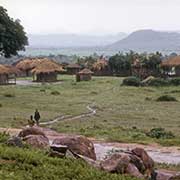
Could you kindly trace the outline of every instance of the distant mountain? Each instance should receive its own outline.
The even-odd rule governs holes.
[[[103,46],[114,43],[115,42],[118,40],[122,39],[127,36],[125,33],[119,33],[115,35],[105,35],[101,36],[85,35],[67,34],[58,34],[40,35],[31,35],[33,34],[28,35],[29,41],[29,46],[33,48],[57,48],[62,47],[60,48],[73,47],[86,47]]]
[[[180,50],[180,33],[176,32],[164,32],[149,30],[140,30],[130,34],[130,35],[123,39],[111,44],[105,48],[109,50],[124,51],[132,50],[140,52],[148,51],[146,52],[161,51],[176,51]]]

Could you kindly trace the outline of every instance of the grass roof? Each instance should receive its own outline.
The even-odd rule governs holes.
[[[36,67],[32,69],[32,70],[31,72],[35,74],[46,73],[59,72],[63,72],[65,71],[60,64],[57,63],[53,61],[49,60],[45,59],[47,60],[45,60],[38,64],[36,64]]]
[[[166,60],[162,61],[161,66],[164,67],[162,66],[166,67],[169,67],[180,66],[180,56],[176,56],[171,58],[170,58]]]
[[[86,68],[84,69],[77,74],[92,74],[94,73],[90,70]]]

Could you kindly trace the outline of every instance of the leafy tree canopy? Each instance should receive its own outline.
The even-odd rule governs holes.
[[[28,45],[28,39],[25,32],[23,27],[20,23],[20,20],[14,20],[8,16],[7,12],[8,11],[1,6],[0,7],[0,55],[7,57],[9,57],[12,55],[17,55],[17,52],[20,50],[25,50],[25,45]]]

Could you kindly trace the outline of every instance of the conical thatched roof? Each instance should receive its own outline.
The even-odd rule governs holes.
[[[38,64],[36,64],[36,66],[31,72],[35,74],[45,73],[58,72],[62,72],[66,71],[62,68],[62,66],[55,62],[50,60],[45,59],[45,60]]]
[[[29,70],[33,68],[31,64],[32,62],[32,60],[30,59],[27,59],[23,60],[16,64],[16,67],[21,70],[24,71]]]
[[[32,73],[38,74],[39,73],[44,73],[57,72],[61,72],[65,71],[59,64],[54,61],[47,58],[38,59],[36,58],[34,59],[26,59],[19,62],[19,63],[15,66],[19,69],[23,71],[30,70],[32,70]]]
[[[16,75],[21,73],[21,71],[17,68],[14,66],[9,65],[5,65],[5,67],[9,69],[9,73],[12,74],[16,74]]]
[[[161,66],[164,67],[171,67],[180,66],[180,56],[176,56],[174,57],[173,57],[169,59],[162,61]]]
[[[0,72],[1,76],[3,74],[9,74],[10,72],[10,70],[6,67],[5,66],[0,64]]]
[[[90,70],[86,68],[81,71],[77,73],[79,74],[92,74],[94,73]]]

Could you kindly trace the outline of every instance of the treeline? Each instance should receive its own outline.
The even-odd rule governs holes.
[[[102,66],[108,70],[112,76],[113,75],[126,76],[131,75],[134,73],[134,69],[139,68],[143,69],[143,73],[151,72],[152,74],[159,73],[160,73],[161,69],[160,70],[160,65],[163,59],[165,59],[169,57],[169,56],[163,56],[160,52],[150,53],[151,54],[145,53],[137,53],[133,51],[132,51],[124,53],[120,52],[112,56],[108,57],[104,57],[102,56],[98,57],[97,55],[95,56],[90,56],[82,58],[79,58],[77,61],[78,64],[89,69],[94,70],[94,64],[98,61],[102,61],[100,60],[104,59],[107,61],[106,66],[103,65],[103,61],[102,64]],[[175,56],[178,55],[174,53],[170,55],[171,56]],[[98,68],[101,69],[102,71],[102,68]]]

